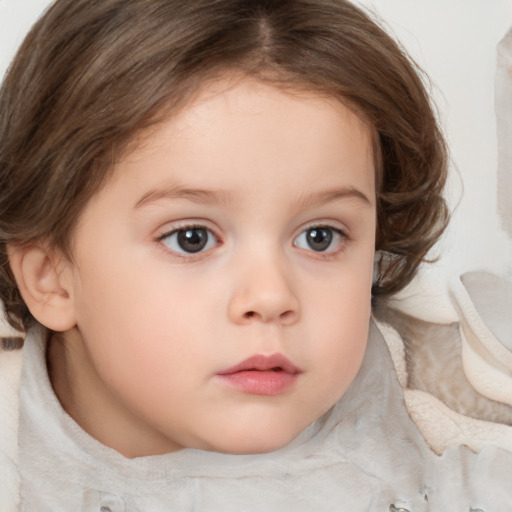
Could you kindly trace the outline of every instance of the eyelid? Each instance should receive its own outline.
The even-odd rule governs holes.
[[[311,221],[304,224],[298,229],[297,228],[296,233],[293,238],[295,239],[299,234],[310,229],[317,228],[328,228],[340,233],[344,239],[349,239],[349,229],[342,223],[338,221],[327,219],[318,219],[320,220]]]
[[[167,222],[163,224],[157,229],[158,233],[155,238],[156,240],[164,238],[173,232],[181,230],[192,229],[205,229],[211,231],[217,238],[221,238],[218,234],[219,230],[212,222],[205,219],[195,218],[186,219],[186,218]]]
[[[163,246],[163,250],[173,255],[173,256],[189,260],[199,259],[216,247],[222,244],[222,239],[218,234],[218,230],[212,227],[210,222],[203,220],[189,219],[172,222],[167,223],[163,226],[167,229],[161,229],[161,234],[158,234],[155,238],[155,243]],[[187,253],[186,251],[176,251],[167,246],[163,241],[180,231],[192,230],[190,229],[201,229],[210,233],[215,238],[215,246],[207,249],[196,252]]]
[[[334,221],[318,220],[320,221],[313,221],[302,226],[298,232],[294,235],[292,245],[298,249],[307,253],[314,258],[327,259],[335,257],[346,248],[346,245],[349,239],[347,234],[347,230]],[[335,248],[322,251],[316,251],[312,248],[309,249],[297,246],[296,241],[301,235],[305,235],[306,232],[315,228],[320,229],[322,228],[331,230],[337,234],[340,239]]]

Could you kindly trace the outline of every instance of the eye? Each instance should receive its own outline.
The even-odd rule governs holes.
[[[215,236],[210,230],[203,226],[190,226],[187,227],[176,229],[161,236],[159,239],[167,248],[176,253],[181,254],[193,254],[213,248],[219,242]]]
[[[339,247],[344,237],[342,230],[327,226],[313,226],[300,233],[298,237],[294,240],[293,245],[296,247],[317,252],[333,252]]]

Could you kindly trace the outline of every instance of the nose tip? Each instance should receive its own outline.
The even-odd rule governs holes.
[[[299,301],[289,278],[282,272],[275,268],[271,269],[267,266],[265,272],[253,273],[239,279],[230,300],[228,314],[232,322],[240,324],[247,324],[256,322],[267,323],[273,322],[282,325],[290,325],[296,322],[300,317]]]

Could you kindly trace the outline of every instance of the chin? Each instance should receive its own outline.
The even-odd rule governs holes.
[[[263,436],[258,437],[256,433],[252,432],[248,438],[247,433],[239,438],[231,437],[228,443],[224,442],[210,448],[210,451],[214,451],[227,454],[240,455],[261,454],[275,451],[283,447],[293,440],[300,432],[289,433],[285,435],[274,434],[269,436],[267,431]]]

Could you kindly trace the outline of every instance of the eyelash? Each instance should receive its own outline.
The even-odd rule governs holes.
[[[174,255],[188,260],[200,258],[213,247],[204,248],[210,243],[212,237],[217,247],[221,239],[209,228],[201,224],[186,224],[172,229],[173,230],[168,231],[157,237],[156,242],[164,245],[167,251],[171,252]],[[182,249],[182,252],[173,249],[165,243],[166,239],[170,239],[175,235],[183,234],[194,230],[199,231],[204,231],[208,233],[208,238],[204,247],[195,252],[188,252]]]
[[[302,249],[313,254],[314,257],[326,260],[334,258],[345,249],[348,238],[345,232],[341,229],[328,224],[318,223],[320,224],[312,224],[304,228],[294,239],[293,245],[299,249]],[[320,231],[323,230],[328,230],[331,236],[331,240],[325,250],[316,251],[313,249],[302,248],[297,245],[297,240],[301,237],[306,237],[309,232],[316,231]],[[330,248],[331,244],[335,246],[333,249]]]
[[[209,228],[202,224],[184,224],[166,232],[156,238],[156,243],[164,245],[166,250],[178,257],[190,260],[198,259],[215,247],[222,244],[220,237]],[[292,245],[298,249],[303,250],[312,254],[317,258],[326,259],[331,259],[335,257],[344,250],[348,237],[342,229],[326,224],[318,223],[320,224],[313,224],[302,229],[298,235],[294,237]],[[197,250],[188,252],[183,247],[176,249],[172,249],[165,241],[181,234],[185,237],[187,232],[193,231],[202,231],[207,233],[207,238],[204,245]],[[325,230],[331,237],[326,248],[317,251],[312,248],[308,248],[300,247],[298,241],[300,237],[307,237],[309,232]],[[333,250],[329,247],[334,243],[335,247]],[[201,241],[196,238],[195,241]],[[182,239],[181,242],[187,241]],[[215,245],[211,246],[212,242]]]

